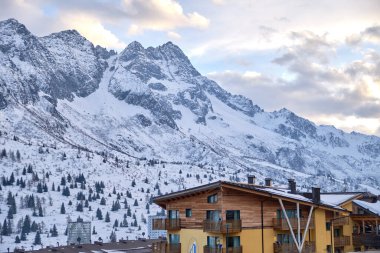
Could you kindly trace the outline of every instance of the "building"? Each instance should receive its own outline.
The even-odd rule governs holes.
[[[166,217],[167,216],[153,215],[149,216],[148,217],[148,235],[150,239],[157,239],[161,237],[162,238],[166,238],[167,235],[166,230],[161,230],[153,229],[153,220],[164,220]]]
[[[91,222],[84,222],[82,219],[78,218],[79,219],[75,222],[68,222],[67,228],[68,236],[67,243],[68,245],[75,244],[90,244],[91,242]]]
[[[313,188],[312,193],[297,193],[295,180],[289,180],[289,186],[286,190],[273,187],[270,179],[266,179],[265,186],[255,185],[255,177],[248,177],[248,183],[240,183],[221,181],[161,196],[155,198],[154,203],[167,210],[167,218],[153,219],[153,229],[166,230],[168,234],[166,251],[173,253],[182,252],[203,253],[265,253],[272,252],[276,253],[305,252],[346,252],[353,249],[352,238],[353,227],[350,222],[352,209],[343,206],[352,205],[353,201],[359,199],[364,194],[358,193],[343,197],[343,202],[330,197],[334,201],[326,201],[325,195],[320,193],[320,188]],[[347,245],[345,239],[344,235],[351,236]],[[342,230],[342,234],[334,234],[338,228]],[[346,219],[349,223],[345,224]]]
[[[337,219],[332,221],[331,224],[334,235],[334,244],[335,252],[343,252],[358,251],[376,249],[380,249],[380,235],[379,231],[380,219],[380,204],[379,197],[370,193],[362,192],[347,193],[341,192],[343,193],[325,193],[321,195],[321,200],[329,201],[351,212],[348,218],[342,219]]]

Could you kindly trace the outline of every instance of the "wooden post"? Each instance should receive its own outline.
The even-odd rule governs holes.
[[[379,228],[378,224],[378,220],[376,218],[376,235],[378,236],[379,235],[379,231],[378,226]]]
[[[365,234],[365,222],[366,221],[362,220],[362,224],[363,230],[362,229],[363,232],[361,233]]]

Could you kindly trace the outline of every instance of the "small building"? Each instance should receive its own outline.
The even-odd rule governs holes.
[[[75,222],[68,222],[67,229],[68,236],[67,240],[67,244],[69,245],[74,244],[90,244],[91,242],[91,222],[84,222],[82,219],[78,218],[79,219]]]
[[[166,230],[154,230],[153,227],[153,220],[162,220],[166,218],[166,216],[154,215],[150,215],[152,216],[148,216],[148,235],[150,239],[157,239],[161,237],[161,238],[166,237],[167,233],[166,234]]]

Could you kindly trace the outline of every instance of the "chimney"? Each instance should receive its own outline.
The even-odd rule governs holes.
[[[248,184],[255,184],[256,177],[253,175],[249,175],[247,176],[248,180]]]
[[[296,183],[294,179],[288,179],[288,187],[290,191],[290,193],[295,194],[296,194]]]
[[[272,186],[272,179],[270,178],[265,178],[265,186],[270,187]]]
[[[318,187],[312,187],[312,201],[315,203],[320,203],[320,188]]]

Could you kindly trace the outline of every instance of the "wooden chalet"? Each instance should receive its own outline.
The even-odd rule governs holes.
[[[276,253],[305,252],[333,252],[334,246],[348,243],[352,246],[351,239],[352,231],[342,231],[342,236],[335,238],[331,231],[332,220],[335,226],[344,219],[349,219],[350,211],[336,204],[329,203],[321,198],[320,189],[315,187],[311,193],[297,193],[295,180],[290,180],[288,189],[273,188],[270,178],[265,180],[265,186],[255,185],[255,177],[248,177],[248,183],[241,183],[221,181],[161,196],[154,198],[154,202],[167,211],[167,218],[153,220],[153,229],[167,230],[168,237],[165,247],[159,247],[167,252],[177,253],[182,252],[203,253],[265,253],[272,252]]]

